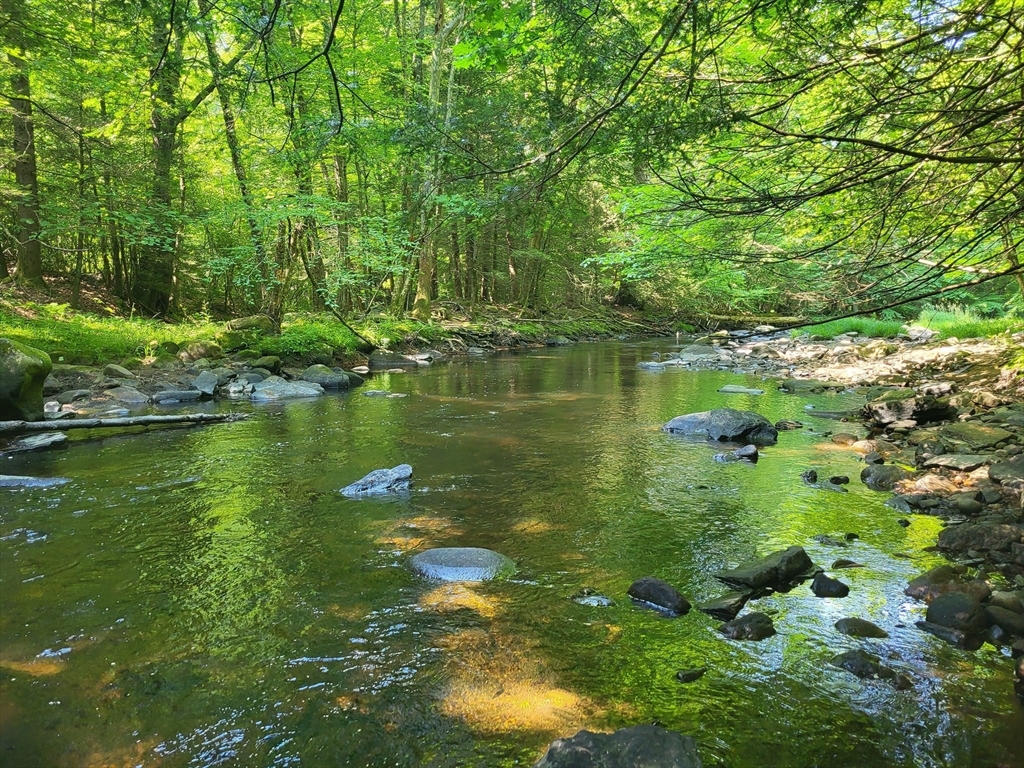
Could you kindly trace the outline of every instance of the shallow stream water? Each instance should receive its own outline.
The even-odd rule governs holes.
[[[367,385],[410,395],[392,399],[363,397],[361,391],[263,407],[228,402],[208,408],[256,410],[255,418],[232,424],[95,438],[74,433],[67,451],[4,460],[0,473],[71,477],[63,488],[0,491],[0,763],[7,768],[39,766],[532,766],[552,737],[653,721],[696,737],[706,766],[1018,766],[1024,764],[1024,717],[1012,690],[1012,664],[989,645],[970,654],[913,628],[925,608],[901,594],[907,580],[943,560],[921,550],[934,542],[939,521],[917,516],[905,530],[881,494],[860,485],[857,457],[822,436],[838,424],[813,417],[806,406],[837,410],[857,403],[856,395],[785,395],[768,382],[727,372],[643,371],[634,364],[673,345],[671,340],[538,350],[376,376]],[[846,599],[817,599],[805,585],[749,604],[772,614],[779,634],[760,643],[729,641],[715,631],[720,622],[696,610],[674,620],[634,607],[624,593],[633,579],[650,574],[666,579],[696,603],[726,591],[711,575],[717,570],[798,543],[822,567],[843,556],[868,566],[835,573],[852,588]],[[727,406],[803,421],[808,429],[782,433],[756,464],[714,462],[715,448],[660,432],[661,424],[678,414]],[[510,555],[520,570],[511,582],[458,585],[427,584],[409,572],[408,557],[430,546],[482,546]],[[352,500],[337,491],[371,470],[408,462],[415,480],[408,496]],[[910,690],[856,678],[827,664],[836,653],[864,647],[913,680]],[[843,616],[867,617],[891,633],[887,640],[858,640],[836,633],[833,623]],[[799,474],[808,467],[854,479],[845,495],[804,486]],[[585,607],[568,598],[585,586],[617,600],[614,607]],[[726,383],[766,388],[763,396],[718,394]],[[815,534],[860,536],[843,549],[815,542]],[[709,671],[695,683],[676,683],[675,671],[704,665]]]

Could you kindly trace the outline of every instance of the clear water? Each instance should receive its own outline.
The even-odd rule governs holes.
[[[975,653],[959,651],[912,627],[924,608],[901,595],[906,580],[941,561],[921,548],[934,542],[938,522],[919,516],[904,530],[882,495],[860,485],[856,457],[821,436],[837,424],[808,418],[804,406],[847,408],[852,395],[787,396],[754,378],[723,372],[642,372],[634,364],[670,341],[543,350],[376,377],[371,386],[410,394],[401,400],[339,395],[263,408],[243,423],[91,439],[76,433],[68,451],[4,461],[3,473],[67,476],[71,484],[48,490],[0,491],[0,764],[7,766],[529,766],[555,736],[653,721],[695,736],[708,766],[1018,766],[1024,763],[1024,724],[1007,655],[988,646]],[[650,574],[669,580],[695,602],[722,593],[713,571],[797,543],[822,566],[847,556],[869,567],[839,573],[853,590],[846,600],[815,599],[806,586],[750,604],[773,613],[779,635],[757,644],[727,641],[715,631],[719,622],[697,611],[672,621],[632,606],[624,594],[633,579]],[[772,419],[800,418],[813,429],[783,433],[757,465],[715,463],[713,448],[666,435],[659,427],[674,415],[721,406],[756,409]],[[405,565],[410,555],[428,546],[490,547],[513,557],[521,571],[512,582],[442,587],[417,580]],[[412,463],[416,482],[406,498],[349,500],[336,491],[371,469]],[[827,664],[833,654],[863,646],[915,680],[912,690],[898,691],[881,681],[863,682]],[[890,631],[888,640],[856,640],[836,633],[832,624],[843,616],[867,617]],[[854,478],[848,495],[807,488],[798,475],[809,467]],[[567,598],[585,586],[617,599],[612,608],[583,607]],[[763,397],[717,394],[724,383],[767,386]],[[848,548],[823,547],[814,534],[860,535]],[[707,675],[687,686],[674,681],[676,670],[707,665]]]

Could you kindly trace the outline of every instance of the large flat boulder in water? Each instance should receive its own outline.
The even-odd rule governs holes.
[[[448,582],[461,581],[484,581],[496,578],[505,578],[514,575],[516,569],[513,561],[504,555],[485,548],[466,547],[456,548],[435,548],[416,554],[411,560],[411,566],[414,571],[424,577]]]
[[[810,576],[815,566],[802,547],[794,546],[785,550],[779,551],[760,559],[745,563],[733,569],[715,573],[715,578],[731,586],[742,589],[759,590],[770,588],[778,590],[788,588],[793,582]]]
[[[323,387],[315,383],[303,381],[289,381],[277,376],[270,377],[254,385],[251,399],[256,402],[265,402],[296,398],[320,396],[324,394]]]
[[[761,446],[774,445],[777,441],[778,432],[770,421],[755,412],[724,408],[678,416],[663,426],[663,430],[671,433],[704,438],[715,441],[747,443]]]
[[[570,738],[558,739],[550,744],[544,756],[535,764],[533,768],[701,768],[702,764],[693,738],[655,725],[641,725],[625,728],[610,734],[598,733],[582,730]]]
[[[340,490],[343,495],[353,497],[391,493],[407,490],[412,473],[412,467],[408,464],[401,464],[392,468],[374,470],[355,482]]]

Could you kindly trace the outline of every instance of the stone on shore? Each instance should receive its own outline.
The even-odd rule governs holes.
[[[193,381],[193,385],[197,391],[206,396],[212,396],[219,382],[219,378],[217,374],[209,370],[203,370]]]
[[[0,337],[0,420],[13,420],[36,421],[43,419],[43,384],[52,370],[52,363],[48,354],[40,350]]]
[[[898,422],[912,420],[918,423],[941,420],[955,415],[955,410],[950,408],[948,400],[929,394],[921,394],[912,389],[902,388],[884,392],[863,407],[865,415],[877,424],[883,426]]]
[[[926,459],[920,466],[927,468],[942,468],[970,472],[982,466],[988,461],[990,457],[986,455],[966,454],[945,454]]]
[[[488,549],[472,547],[456,547],[428,549],[413,556],[410,562],[412,569],[423,577],[447,582],[466,581],[477,582],[500,578],[507,578],[515,574],[515,564],[510,558]]]
[[[977,524],[964,524],[947,527],[940,532],[937,543],[938,548],[955,552],[971,550],[985,550],[1004,551],[1010,549],[1012,544],[1020,542],[1024,527],[1018,524],[979,523]]]
[[[758,641],[773,636],[776,632],[772,620],[768,615],[758,612],[753,612],[719,626],[718,631],[730,639]]]
[[[358,496],[373,495],[407,491],[413,470],[410,464],[401,464],[391,468],[374,470],[355,482],[341,489],[340,493],[347,496]]]
[[[369,357],[369,365],[370,369],[388,369],[396,367],[416,367],[418,363],[415,357],[389,351],[385,350],[374,350]]]
[[[939,436],[950,442],[962,443],[974,451],[992,447],[1015,436],[1013,433],[1001,428],[984,425],[973,422],[961,422],[946,425],[939,430]]]
[[[656,725],[639,725],[622,729],[610,734],[582,730],[570,738],[558,739],[551,743],[543,757],[534,764],[533,768],[703,768],[694,739]]]
[[[747,562],[733,569],[722,571],[715,574],[715,578],[733,587],[755,591],[767,588],[782,590],[791,587],[793,582],[810,577],[814,565],[802,547],[794,546],[785,550],[779,551],[760,559]]]
[[[343,372],[339,373],[324,365],[315,364],[306,368],[301,375],[300,380],[317,384],[326,389],[348,389],[350,385],[349,376]]]
[[[773,424],[757,413],[726,408],[678,416],[663,426],[663,430],[670,433],[696,437],[702,437],[712,441],[748,443],[759,446],[774,445],[777,441],[778,433]]]
[[[673,586],[662,580],[652,577],[644,577],[635,581],[628,589],[628,594],[632,599],[672,617],[681,616],[689,612],[691,606],[688,600],[677,590]]]

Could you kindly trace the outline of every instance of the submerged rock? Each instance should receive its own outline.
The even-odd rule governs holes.
[[[358,496],[384,494],[407,490],[413,470],[410,464],[402,464],[389,469],[380,469],[372,471],[360,479],[340,490],[343,495],[350,496]]]
[[[67,435],[61,432],[45,432],[22,437],[7,445],[0,455],[33,452],[41,451],[59,447],[66,447],[68,440]]]
[[[979,602],[986,600],[991,592],[988,586],[983,580],[965,580],[948,565],[941,565],[923,574],[910,581],[903,594],[930,603],[939,596],[954,592],[961,592],[969,595]]]
[[[854,650],[835,656],[830,663],[834,666],[845,670],[861,679],[880,679],[892,681],[898,690],[903,690],[911,687],[911,681],[907,678],[884,666],[879,658],[860,650]]]
[[[776,632],[772,620],[768,615],[758,612],[753,612],[719,626],[718,631],[730,639],[758,641],[773,636]]]
[[[415,572],[424,577],[447,582],[462,581],[478,582],[499,578],[507,578],[515,574],[515,564],[510,558],[488,549],[472,547],[430,549],[415,555],[411,558],[410,565]]]
[[[718,391],[719,393],[728,394],[763,395],[765,390],[761,389],[744,387],[744,386],[728,384],[721,387]]]
[[[681,683],[688,683],[696,681],[706,673],[708,667],[699,667],[701,668],[687,669],[678,671],[675,676],[676,680]]]
[[[814,565],[802,547],[796,546],[770,554],[763,558],[745,563],[733,569],[715,573],[715,578],[731,586],[753,590],[769,588],[778,590],[790,587],[794,581],[809,577]]]
[[[754,412],[725,408],[679,416],[664,424],[663,430],[670,433],[704,438],[715,441],[726,442],[739,442],[753,444],[758,446],[773,445],[777,442],[777,431],[771,422]]]
[[[889,634],[882,628],[867,620],[859,618],[852,617],[838,620],[834,626],[836,630],[843,634],[854,637],[863,638],[888,638]]]
[[[752,591],[734,591],[700,604],[696,606],[698,610],[722,621],[729,621],[735,618],[753,595]]]
[[[558,739],[551,743],[543,757],[534,764],[534,768],[703,768],[694,739],[656,725],[640,725],[622,729],[611,734],[598,733],[582,730],[570,738]]]
[[[199,390],[169,390],[154,393],[151,397],[152,402],[156,404],[190,402],[199,400],[202,394]]]
[[[60,486],[70,482],[69,478],[56,477],[52,478],[43,478],[24,476],[0,475],[0,488],[48,488]]]
[[[677,590],[673,586],[662,580],[652,577],[644,577],[635,581],[629,588],[627,593],[634,600],[670,616],[682,616],[689,612],[691,606],[688,600]]]
[[[892,490],[896,483],[912,477],[913,473],[894,465],[872,464],[862,470],[860,478],[865,485],[874,490]]]

